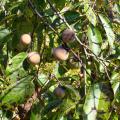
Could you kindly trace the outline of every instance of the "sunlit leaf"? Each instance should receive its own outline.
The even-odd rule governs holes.
[[[97,19],[95,14],[93,10],[89,4],[88,0],[84,0],[85,4],[84,2],[84,11],[89,21],[90,21],[95,27],[97,23]]]
[[[115,35],[110,24],[110,22],[108,18],[102,14],[99,14],[99,17],[106,32],[107,38],[110,46],[113,48],[115,39]]]
[[[47,85],[48,77],[44,74],[39,74],[38,77],[38,81],[37,79],[38,83],[42,86],[45,85],[45,82]]]
[[[111,98],[108,98],[112,95],[109,86],[110,88],[109,84],[105,83],[98,83],[100,84],[95,84],[92,86],[90,88],[86,96],[86,98],[84,106],[84,120],[93,120],[100,119],[105,120],[109,118],[110,112],[109,112],[111,104]]]
[[[0,97],[1,101],[2,106],[3,105],[7,105],[15,103],[21,103],[25,101],[29,96],[31,96],[34,91],[34,85],[32,81],[33,77],[29,76],[28,76],[24,78],[11,85],[9,88],[4,91]]]
[[[91,24],[88,28],[88,32],[87,33],[89,41],[89,43],[91,50],[95,53],[93,54],[99,55],[101,50],[100,45],[102,41],[101,33],[100,32],[97,28],[92,26]]]
[[[20,53],[12,58],[9,62],[9,66],[8,64],[6,71],[7,74],[11,74],[12,73],[18,69],[22,66],[23,62],[27,56],[27,54],[23,52],[21,53]]]

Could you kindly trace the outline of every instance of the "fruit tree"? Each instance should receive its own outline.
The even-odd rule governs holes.
[[[0,120],[119,120],[120,118],[120,44],[120,0],[0,0]]]

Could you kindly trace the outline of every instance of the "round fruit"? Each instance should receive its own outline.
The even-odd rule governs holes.
[[[31,41],[31,36],[28,34],[23,34],[20,39],[20,43],[25,46],[30,45]]]
[[[63,88],[59,87],[58,87],[56,88],[55,88],[54,92],[57,97],[63,98],[65,96],[65,92]]]
[[[33,64],[34,65],[39,64],[40,60],[40,55],[36,52],[32,52],[28,53],[28,59],[29,63]]]
[[[75,32],[74,31],[70,29],[67,29],[63,31],[62,35],[62,39],[64,43],[67,43],[74,40],[75,36]]]
[[[67,60],[69,55],[69,52],[65,49],[62,47],[58,47],[53,49],[53,54],[56,59],[61,60]]]

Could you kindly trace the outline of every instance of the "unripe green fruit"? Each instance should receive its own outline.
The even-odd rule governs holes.
[[[67,29],[63,31],[62,35],[62,39],[64,43],[67,43],[73,41],[75,37],[75,32],[74,31],[70,29]]]
[[[31,36],[28,34],[23,34],[20,39],[20,44],[21,44],[25,46],[27,46],[31,44]]]
[[[28,57],[27,58],[28,62],[34,65],[35,65],[39,64],[40,60],[40,55],[36,52],[30,52],[29,54],[28,52]]]
[[[55,58],[59,60],[63,60],[63,61],[68,59],[69,53],[68,51],[61,47],[58,47],[53,49],[53,54]]]
[[[59,87],[58,87],[56,88],[55,88],[54,92],[57,97],[63,98],[65,96],[65,92],[63,88]]]

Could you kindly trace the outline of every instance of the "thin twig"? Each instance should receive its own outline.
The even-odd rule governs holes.
[[[56,14],[65,24],[68,28],[73,30],[71,27],[67,22],[65,18],[61,15],[60,15],[52,4],[50,0],[47,0],[50,6],[55,13],[56,11]],[[98,56],[93,52],[92,51],[88,46],[81,42],[79,38],[78,39],[77,35],[75,35],[75,39],[79,42],[80,45],[84,47],[88,50],[98,59],[103,61],[103,59],[98,57]]]
[[[29,0],[29,3],[31,7],[33,10],[43,22],[43,23],[49,27],[50,29],[56,33],[56,30],[49,24],[44,20],[44,18],[37,10],[34,6],[32,2],[30,1],[32,0]]]

